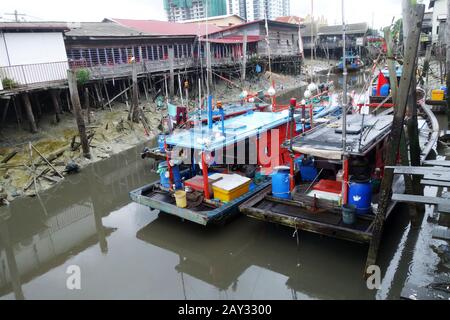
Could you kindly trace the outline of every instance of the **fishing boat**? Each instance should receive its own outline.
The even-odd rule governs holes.
[[[378,207],[379,188],[384,171],[383,154],[391,128],[393,119],[393,112],[392,108],[375,115],[352,114],[347,116],[347,145],[348,161],[342,162],[342,120],[338,119],[323,124],[285,143],[285,148],[291,148],[296,157],[295,164],[296,169],[294,178],[295,186],[292,191],[278,182],[290,180],[289,167],[278,167],[272,178],[272,185],[240,205],[240,211],[250,217],[303,230],[361,243],[371,242],[372,230]],[[425,104],[421,106],[422,115],[419,119],[419,127],[421,132],[420,141],[422,149],[422,158],[425,159],[437,141],[439,127],[433,114]],[[393,185],[393,192],[404,193],[404,184],[403,177],[397,177]],[[343,203],[350,204],[352,212],[348,221]],[[391,202],[385,219],[387,219],[397,203]],[[347,170],[342,170],[344,163]]]
[[[387,66],[382,69],[374,79],[373,84],[370,88],[369,97],[369,103],[372,104],[382,103],[386,105],[392,106],[391,87],[389,71]],[[400,81],[402,74],[404,68],[400,65],[395,66],[395,71],[398,84]]]
[[[384,215],[378,213],[378,204],[381,182],[384,175],[386,151],[394,119],[394,108],[387,108],[377,113],[379,108],[371,109],[367,106],[349,115],[347,80],[347,70],[344,64],[344,79],[342,109],[342,117],[323,123],[308,131],[285,142],[283,146],[290,151],[291,161],[277,168],[272,176],[272,184],[239,206],[240,211],[248,216],[256,219],[323,235],[360,243],[371,243],[375,239],[375,230],[379,230],[379,219],[388,219],[397,202],[391,200]],[[422,152],[421,157],[424,161],[436,143],[439,135],[439,125],[434,115],[423,102],[420,106],[421,114],[418,118],[419,142]],[[405,192],[404,176],[395,176],[391,190],[398,195]],[[343,61],[346,59],[344,3],[342,1],[343,29]]]
[[[267,162],[266,158],[271,154],[274,146],[278,147],[287,137],[291,117],[288,109],[280,112],[256,112],[250,111],[243,115],[215,122],[212,119],[212,112],[209,112],[208,124],[177,132],[165,137],[165,160],[159,164],[160,180],[131,192],[130,196],[133,201],[164,213],[170,214],[203,225],[222,221],[238,212],[237,208],[239,204],[261,191],[270,184],[269,176],[275,164],[286,162],[289,152],[281,152]],[[266,152],[257,152],[261,149]],[[251,157],[255,153],[256,158]]]
[[[360,57],[359,55],[355,55],[352,53],[348,53],[350,54],[347,54],[345,59],[346,63],[346,67],[348,72],[354,72],[359,71],[364,68],[364,63]],[[343,64],[344,59],[342,57],[335,68],[337,72],[343,72],[344,70],[344,62]]]

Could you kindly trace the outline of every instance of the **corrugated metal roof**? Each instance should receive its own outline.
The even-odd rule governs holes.
[[[75,23],[70,26],[70,31],[66,32],[66,36],[73,37],[135,37],[142,36],[147,34],[112,22],[83,22],[81,23]]]
[[[241,24],[232,26],[225,28],[218,28],[219,30],[215,32],[210,30],[209,34],[211,35],[222,32],[230,31],[236,29],[240,29],[250,25],[257,24],[264,24],[265,20],[263,19],[259,19],[261,20],[256,20]],[[272,26],[280,26],[287,27],[293,29],[298,29],[298,25],[272,20],[268,20],[269,30],[271,25]]]
[[[33,31],[46,31],[53,30],[62,32],[69,29],[67,23],[53,22],[0,22],[0,30],[6,30],[15,31],[13,30],[22,31],[26,30]]]
[[[369,28],[367,23],[357,23],[355,24],[350,24],[346,25],[346,33],[349,34],[365,34],[368,30]],[[331,35],[342,34],[342,30],[343,26],[341,25],[337,25],[333,26],[323,26],[319,28],[318,36],[319,35]]]
[[[208,32],[209,33],[214,33],[222,30],[222,28],[217,27],[213,25],[199,24],[186,24],[169,22],[165,21],[151,20],[143,20],[121,19],[111,19],[111,21],[115,22],[123,26],[151,35],[194,35],[204,35]]]

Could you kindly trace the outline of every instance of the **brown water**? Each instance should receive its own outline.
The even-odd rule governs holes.
[[[151,172],[151,163],[140,159],[141,147],[137,147],[84,169],[79,175],[71,176],[51,190],[42,193],[39,198],[15,200],[10,207],[0,208],[0,214],[11,218],[0,224],[0,299],[24,298],[29,299],[355,299],[398,298],[404,282],[410,275],[411,261],[417,237],[409,228],[407,211],[399,207],[386,226],[378,260],[382,271],[382,289],[369,291],[362,277],[367,251],[366,246],[301,232],[297,240],[291,229],[256,221],[242,216],[221,227],[203,227],[169,216],[152,212],[147,208],[130,202],[128,192],[158,178]],[[79,266],[81,271],[81,290],[70,290],[66,288],[67,268],[73,265]]]

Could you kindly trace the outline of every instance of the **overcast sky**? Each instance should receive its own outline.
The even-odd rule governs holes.
[[[100,21],[106,17],[138,19],[146,19],[167,20],[163,7],[163,0],[75,0],[18,0],[10,1],[2,0],[0,6],[0,15],[4,20],[14,18],[4,14],[13,13],[15,9],[20,13],[27,14],[26,19],[31,20],[64,21]],[[401,17],[401,0],[345,0],[346,6],[345,14],[347,23],[362,22],[367,22],[377,28],[389,25],[393,17]],[[328,20],[329,24],[341,23],[341,11],[340,7],[341,1],[337,0],[314,0],[314,16],[324,15]],[[291,0],[291,15],[307,16],[311,11],[311,0]],[[425,0],[427,5],[430,0]]]

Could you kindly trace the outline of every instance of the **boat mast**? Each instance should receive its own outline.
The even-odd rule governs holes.
[[[342,0],[342,13],[343,35],[343,90],[342,113],[342,139],[343,161],[343,172],[345,177],[348,177],[348,158],[346,150],[347,147],[346,142],[346,131],[347,123],[346,119],[348,103],[347,98],[347,90],[348,92],[347,83],[347,78],[346,53],[346,28],[345,19],[344,0]],[[346,205],[347,199],[346,200],[347,189],[347,179],[344,178],[342,185],[342,203]]]
[[[313,81],[313,75],[314,57],[314,51],[315,47],[314,38],[314,0],[311,0],[311,70],[310,68],[311,74],[311,84]]]

